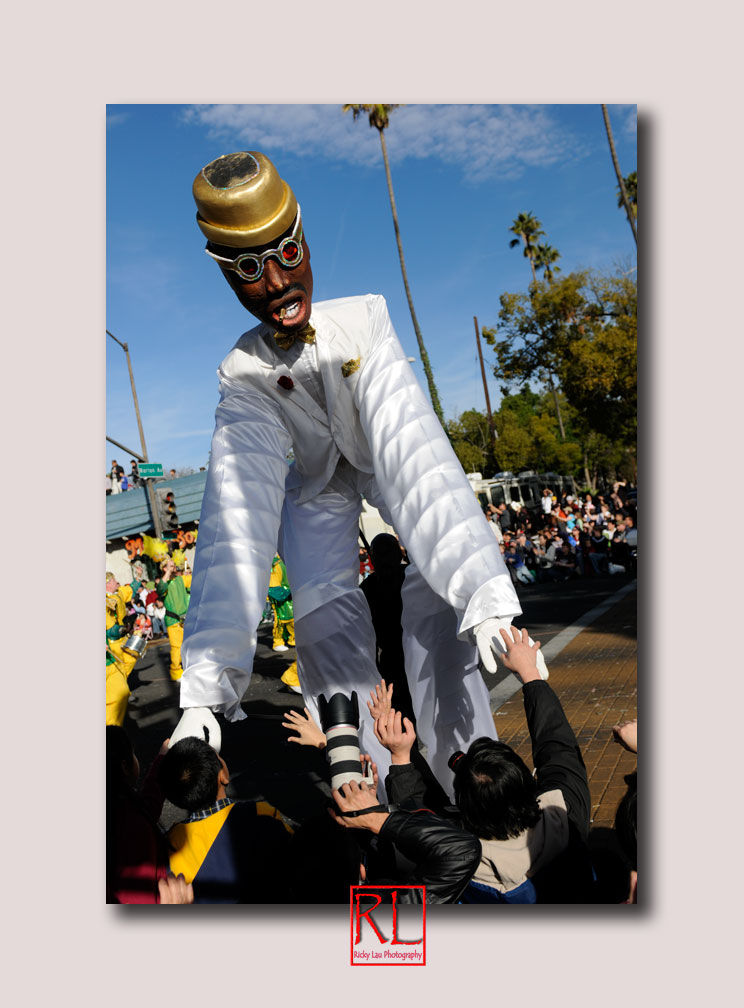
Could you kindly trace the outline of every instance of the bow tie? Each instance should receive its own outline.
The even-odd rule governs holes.
[[[294,344],[297,339],[307,344],[313,344],[315,341],[315,330],[313,326],[308,323],[303,329],[296,333],[281,334],[277,332],[273,334],[278,347],[283,350],[287,350]]]

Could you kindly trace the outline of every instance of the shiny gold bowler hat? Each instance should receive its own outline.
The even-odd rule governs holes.
[[[298,208],[296,199],[291,189],[280,177],[274,165],[265,155],[255,151],[242,151],[220,156],[205,166],[196,177],[193,184],[193,194],[198,209],[197,222],[200,229],[209,240],[217,244],[237,248],[253,248],[273,241],[294,224]]]

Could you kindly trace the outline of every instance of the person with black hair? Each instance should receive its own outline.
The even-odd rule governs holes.
[[[456,903],[477,865],[480,849],[476,839],[422,804],[434,795],[437,810],[448,800],[417,751],[414,757],[428,777],[428,784],[411,762],[416,735],[413,723],[391,707],[393,687],[383,681],[371,692],[368,706],[374,722],[376,739],[392,756],[391,772],[413,770],[419,801],[408,801],[404,807],[378,805],[378,780],[376,764],[371,763],[373,785],[352,782],[332,791],[336,809],[329,809],[331,817],[345,832],[336,830],[325,815],[305,823],[293,837],[291,873],[297,882],[298,902],[347,902],[350,884],[425,886],[426,903]],[[298,733],[287,740],[322,750],[326,744],[325,736],[306,707],[304,715],[290,711],[283,726]],[[397,893],[398,903],[421,901],[420,888]],[[361,760],[372,762],[366,753]]]
[[[525,709],[531,740],[535,777],[512,747],[486,737],[475,740],[466,753],[454,754],[449,763],[454,772],[454,792],[463,827],[480,840],[481,856],[468,886],[459,898],[462,903],[594,903],[593,873],[587,842],[589,828],[590,796],[586,771],[577,741],[554,691],[539,675],[536,659],[539,641],[530,647],[528,630],[502,631],[506,649],[504,664],[522,679]],[[416,768],[405,756],[405,738],[412,728],[384,713],[374,721],[379,740],[395,755],[385,785],[390,801],[407,808],[421,800],[423,782]]]
[[[404,583],[406,568],[403,564],[401,547],[396,537],[388,533],[379,533],[370,543],[370,552],[374,570],[360,585],[369,607],[376,638],[376,665],[382,679],[395,686],[397,708],[416,724],[413,704],[407,679],[403,644],[402,617],[403,605],[401,591]]]
[[[481,839],[482,860],[462,898],[462,902],[551,903],[581,903],[593,901],[593,874],[586,840],[589,832],[590,798],[587,774],[578,744],[555,692],[538,674],[536,655],[540,642],[530,646],[528,630],[502,631],[507,652],[503,662],[521,679],[535,771],[534,778],[520,756],[507,745],[487,738],[476,740],[454,764],[456,801],[465,827]]]
[[[187,735],[171,747],[158,768],[158,779],[164,795],[173,804],[189,813],[186,820],[173,826],[168,834],[171,872],[184,875],[186,883],[195,883],[195,902],[211,904],[236,903],[280,903],[290,901],[291,894],[286,881],[286,866],[291,828],[285,824],[278,810],[265,801],[233,801],[227,795],[230,774],[225,761],[205,740]]]
[[[379,841],[393,845],[395,849],[411,866],[410,873],[404,877],[391,878],[367,877],[367,883],[381,885],[393,884],[424,887],[426,904],[457,902],[478,864],[479,850],[477,839],[425,807],[409,811],[379,805],[374,791],[363,782],[359,784],[352,781],[332,793],[340,813],[330,812],[337,823],[348,829],[364,829],[375,835]],[[421,888],[413,888],[397,894],[397,903],[422,903]],[[388,870],[396,871],[393,863]]]

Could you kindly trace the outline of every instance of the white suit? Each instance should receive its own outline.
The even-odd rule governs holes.
[[[414,565],[407,569],[403,592],[404,649],[418,732],[437,776],[450,791],[446,757],[482,734],[496,737],[487,696],[466,631],[489,617],[512,617],[522,612],[496,541],[438,420],[422,392],[396,336],[381,295],[368,295],[313,304],[311,322],[316,330],[316,343],[279,350],[264,323],[244,334],[219,369],[221,395],[200,522],[189,611],[185,626],[181,707],[210,707],[234,721],[245,716],[239,705],[249,681],[272,560],[278,543],[292,585],[300,678],[305,699],[317,720],[316,695],[357,689],[360,704],[362,748],[378,762],[381,780],[390,758],[374,738],[365,700],[377,680],[374,634],[365,599],[358,587],[358,520],[362,492],[396,530]],[[292,447],[296,464],[286,461]]]

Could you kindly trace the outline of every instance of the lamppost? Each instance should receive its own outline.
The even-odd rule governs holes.
[[[131,386],[136,417],[139,431],[142,453],[142,460],[148,463],[148,458],[144,432],[141,419],[133,372],[127,343],[123,343],[108,330],[105,331],[124,351],[126,356]],[[145,478],[145,484],[157,539],[162,539],[163,532],[159,513],[157,509],[154,490],[150,478]]]

